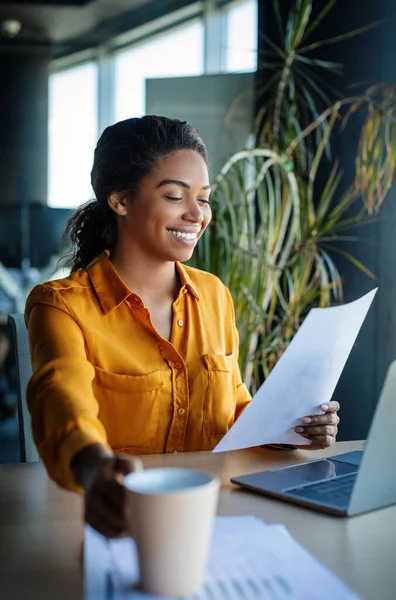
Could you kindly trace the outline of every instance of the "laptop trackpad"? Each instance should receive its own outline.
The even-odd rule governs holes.
[[[279,492],[285,489],[296,486],[325,479],[329,479],[338,476],[356,472],[358,468],[356,465],[339,461],[335,459],[325,459],[285,468],[261,472],[234,478],[232,479],[237,483],[244,483],[255,488],[263,489],[274,492]]]

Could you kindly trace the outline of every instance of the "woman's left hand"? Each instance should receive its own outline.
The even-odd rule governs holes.
[[[340,408],[339,402],[334,401],[321,405],[321,410],[325,413],[322,415],[316,415],[303,417],[301,423],[295,427],[295,431],[300,435],[312,441],[312,443],[307,445],[296,445],[297,448],[309,450],[315,450],[328,448],[335,443],[338,430],[338,424],[340,420],[337,413]]]

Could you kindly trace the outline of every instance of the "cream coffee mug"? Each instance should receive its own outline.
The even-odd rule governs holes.
[[[220,481],[211,474],[192,469],[172,468],[156,468],[131,473],[125,476],[124,484],[128,491],[127,514],[129,533],[135,540],[138,550],[141,589],[152,594],[170,596],[181,596],[193,594],[203,585],[209,550],[214,519],[217,509]]]

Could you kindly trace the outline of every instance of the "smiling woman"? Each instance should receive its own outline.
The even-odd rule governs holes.
[[[109,205],[118,218],[117,235],[117,245],[113,253],[113,264],[130,281],[131,275],[124,273],[130,264],[129,257],[126,265],[120,264],[125,256],[144,254],[161,261],[161,265],[165,265],[167,261],[186,261],[190,259],[197,241],[203,234],[211,219],[211,212],[209,202],[209,192],[208,171],[205,158],[194,150],[182,149],[160,159],[155,170],[141,179],[139,188],[131,200],[125,192],[113,192],[108,199]],[[167,269],[174,269],[173,265],[166,265]],[[127,245],[128,255],[125,247]]]
[[[29,333],[33,371],[27,394],[36,445],[51,477],[66,489],[85,491],[86,520],[106,536],[116,536],[125,531],[123,475],[139,467],[139,460],[126,455],[205,450],[212,450],[250,402],[250,395],[242,381],[238,365],[238,340],[231,294],[216,276],[181,264],[191,258],[195,245],[211,221],[210,190],[206,149],[196,130],[187,123],[162,117],[147,116],[117,123],[104,131],[96,147],[91,177],[96,199],[77,209],[67,228],[73,244],[72,271],[69,277],[37,286],[26,301],[26,317]],[[310,438],[328,446],[336,429],[336,421],[324,420]]]

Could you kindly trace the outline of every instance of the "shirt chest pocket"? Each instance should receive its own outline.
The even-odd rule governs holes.
[[[223,355],[207,354],[202,356],[206,369],[204,373],[205,380],[204,384],[205,394],[202,433],[203,437],[216,436],[224,435],[230,428],[234,422],[235,418],[236,400],[236,395],[234,379],[234,355]]]
[[[93,382],[93,389],[99,405],[99,417],[106,430],[109,443],[114,450],[129,449],[144,450],[151,446],[155,440],[158,428],[160,412],[160,393],[163,382],[163,373],[161,369],[148,374],[135,376],[114,374],[95,367],[95,378]]]

